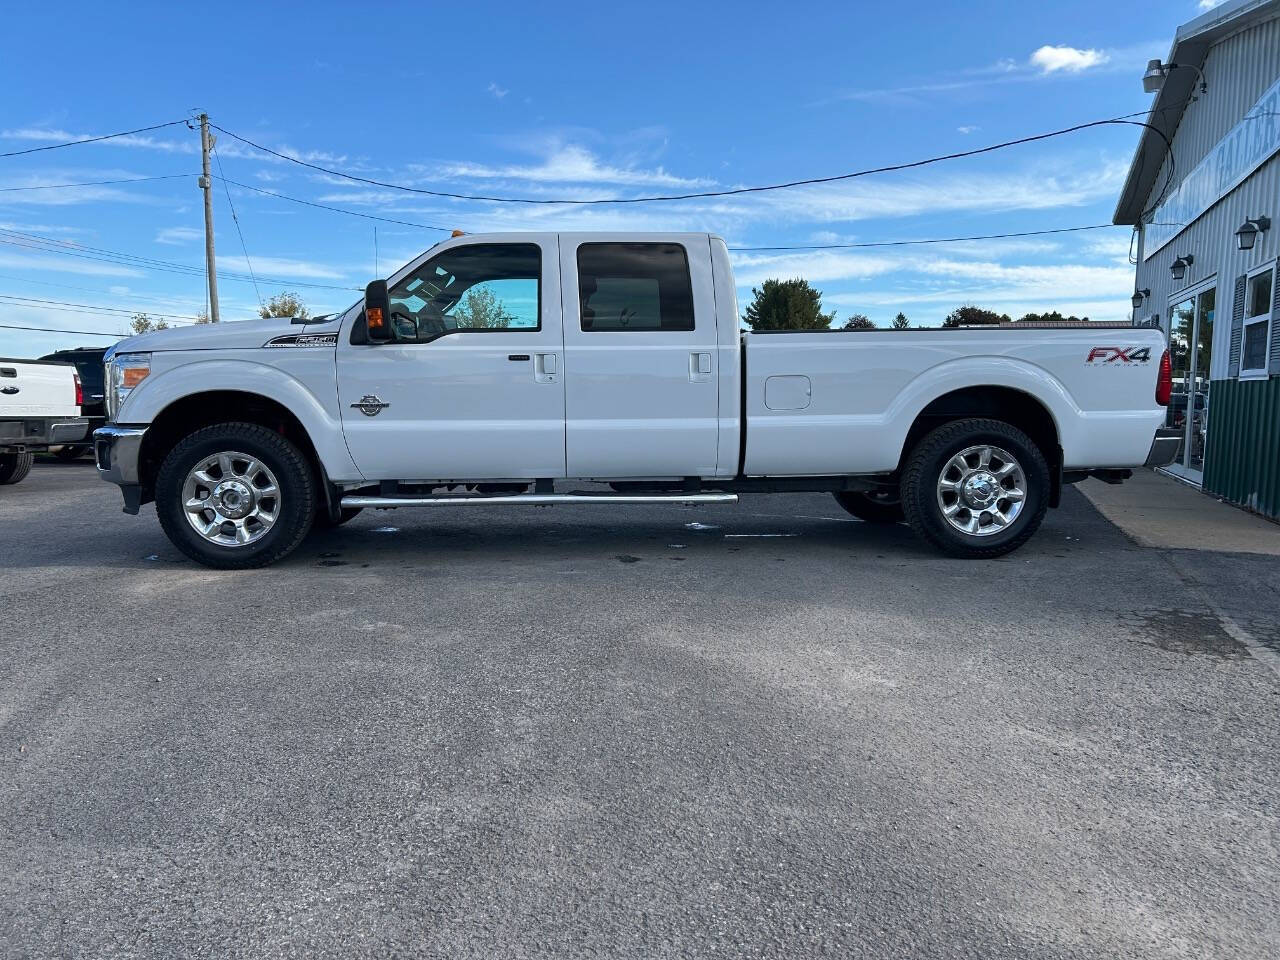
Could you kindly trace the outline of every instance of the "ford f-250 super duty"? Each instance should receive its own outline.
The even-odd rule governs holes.
[[[25,478],[31,468],[34,452],[55,445],[85,440],[90,422],[81,416],[80,406],[83,401],[83,388],[75,367],[70,363],[0,358],[0,484],[15,484]]]
[[[101,476],[122,486],[127,513],[154,499],[160,523],[177,548],[203,564],[227,569],[267,564],[294,550],[313,523],[336,526],[364,507],[731,501],[749,491],[827,491],[863,520],[905,521],[934,545],[957,556],[990,557],[1012,550],[1031,536],[1065,484],[1092,474],[1118,482],[1136,465],[1170,462],[1178,438],[1160,430],[1171,384],[1162,332],[1136,328],[1014,328],[742,334],[727,246],[712,234],[529,234],[465,235],[446,240],[367,290],[365,298],[340,313],[307,321],[271,320],[169,330],[124,340],[106,356],[109,423],[94,434]],[[572,480],[607,481],[610,491],[572,491]]]

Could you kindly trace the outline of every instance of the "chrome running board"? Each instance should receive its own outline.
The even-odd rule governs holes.
[[[567,493],[562,494],[473,495],[425,497],[402,496],[389,497],[354,495],[343,496],[340,503],[343,508],[375,508],[510,505],[595,504],[657,504],[662,503],[685,504],[736,503],[739,495],[732,493],[624,494]]]

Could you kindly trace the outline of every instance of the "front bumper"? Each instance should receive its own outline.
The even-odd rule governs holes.
[[[82,417],[69,418],[23,417],[0,422],[0,448],[23,449],[41,449],[48,446],[72,443],[85,440],[90,421]]]
[[[141,493],[139,462],[141,447],[147,428],[112,425],[108,424],[94,431],[93,440],[96,467],[102,479],[120,486],[124,497],[124,511],[135,515],[140,507]]]
[[[1166,429],[1162,428],[1157,430],[1144,466],[1155,467],[1167,466],[1175,460],[1184,437],[1183,430]]]

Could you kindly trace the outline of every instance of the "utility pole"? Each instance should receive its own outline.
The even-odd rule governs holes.
[[[213,323],[220,323],[214,243],[212,192],[210,170],[210,155],[215,139],[210,133],[207,114],[202,112],[198,117],[200,125],[202,161],[202,175],[199,182],[204,194],[205,245],[209,300],[209,320]]]

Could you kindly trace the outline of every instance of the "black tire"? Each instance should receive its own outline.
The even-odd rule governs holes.
[[[315,471],[297,446],[280,434],[257,424],[233,422],[204,427],[183,438],[166,456],[158,472],[155,493],[157,514],[166,535],[179,550],[198,563],[217,569],[245,569],[265,566],[287,556],[302,542],[310,528],[316,511]],[[201,460],[226,451],[236,451],[258,458],[274,475],[279,491],[275,520],[266,533],[252,543],[230,546],[213,543],[203,538],[189,522],[183,504],[183,488],[189,473]]]
[[[16,484],[25,478],[30,470],[34,460],[34,452],[29,451],[22,453],[0,453],[0,484]]]
[[[1004,422],[990,419],[967,419],[947,423],[925,436],[910,453],[901,484],[902,502],[907,521],[920,536],[947,554],[965,558],[990,558],[1005,554],[1024,544],[1038,529],[1047,508],[1050,485],[1049,469],[1041,450],[1024,432]],[[939,484],[953,459],[968,448],[985,444],[1005,449],[1016,460],[1025,479],[1025,496],[1021,508],[1009,523],[1001,529],[980,535],[957,530],[944,515]],[[994,504],[1005,504],[1003,510],[1011,509],[1010,501],[1000,498]],[[979,519],[992,516],[994,511],[978,512]],[[974,512],[965,507],[961,517],[972,517]],[[994,524],[987,523],[979,528],[989,531]]]
[[[905,518],[899,492],[891,488],[881,491],[869,492],[853,491],[837,492],[832,495],[844,510],[864,522],[882,524],[894,524],[902,522]]]
[[[86,455],[91,449],[88,445],[78,444],[70,444],[68,445],[63,445],[54,452],[54,456],[60,461],[71,462],[79,459]]]
[[[344,525],[361,513],[363,508],[359,507],[351,508],[341,508],[339,520],[335,521],[331,519],[326,508],[322,504],[317,511],[314,523],[314,529],[332,529]]]

